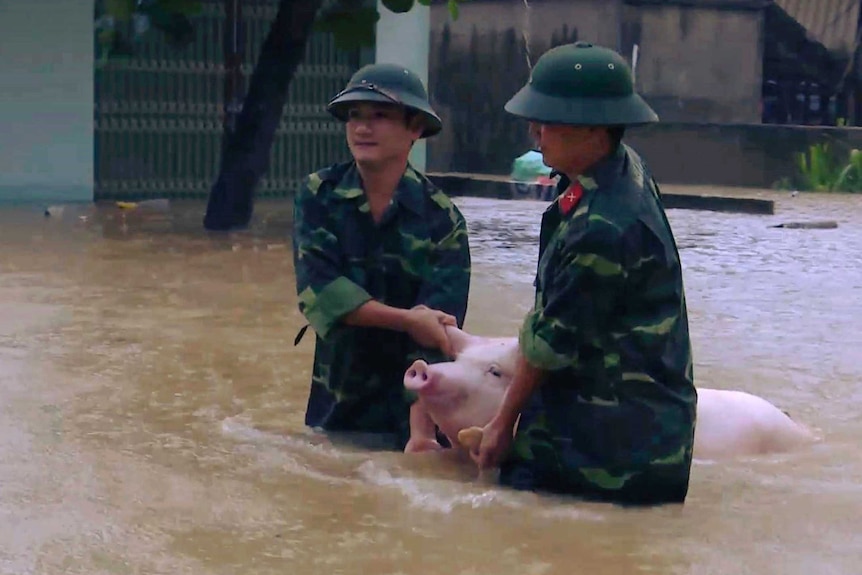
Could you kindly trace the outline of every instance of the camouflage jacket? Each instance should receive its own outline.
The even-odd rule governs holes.
[[[299,308],[317,334],[310,392],[305,421],[307,425],[334,431],[394,434],[395,448],[401,449],[409,436],[409,407],[411,400],[403,388],[403,374],[410,363],[420,356],[431,362],[445,360],[440,352],[419,348],[407,334],[383,329],[348,326],[340,323],[340,318],[371,299],[403,310],[421,304],[453,314],[461,327],[465,317],[471,273],[471,262],[465,218],[448,197],[409,165],[380,223],[374,223],[356,166],[353,162],[335,165],[310,175],[295,197],[293,250]]]
[[[622,143],[615,152],[578,180],[583,196],[567,214],[559,207],[571,183],[564,176],[557,189],[561,192],[543,215],[534,307],[526,316],[519,335],[521,350],[530,363],[547,371],[547,378],[521,415],[511,460],[504,469],[504,481],[515,483],[529,476],[532,483],[554,490],[623,499],[684,499],[687,491],[692,452],[697,397],[693,382],[692,354],[679,253],[663,209],[657,185],[634,151]]]

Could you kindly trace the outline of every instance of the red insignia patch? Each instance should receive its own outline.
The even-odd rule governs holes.
[[[559,207],[562,214],[567,215],[579,202],[583,194],[583,188],[579,182],[575,180],[568,188],[559,199]]]

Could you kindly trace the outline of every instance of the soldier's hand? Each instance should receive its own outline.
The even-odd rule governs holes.
[[[405,330],[416,343],[424,347],[439,349],[449,357],[453,357],[450,343],[445,330],[445,326],[450,325],[454,326],[458,324],[455,317],[440,310],[435,310],[423,305],[418,305],[409,310],[407,316]]]
[[[473,446],[470,451],[470,455],[480,470],[497,467],[510,450],[513,442],[514,425],[509,424],[499,417],[495,417],[482,429],[481,438],[478,444]]]

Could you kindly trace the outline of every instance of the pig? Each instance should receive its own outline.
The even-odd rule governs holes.
[[[416,407],[432,420],[455,448],[471,449],[481,440],[481,429],[493,418],[513,377],[518,350],[517,337],[483,337],[470,334],[453,326],[446,326],[455,360],[429,365],[421,360],[415,361],[404,373],[404,387],[417,393]],[[811,443],[817,438],[812,431],[763,398],[742,391],[705,388],[699,387],[693,456],[700,460],[716,460],[783,452]],[[437,445],[425,441],[408,442],[405,452],[427,451]]]

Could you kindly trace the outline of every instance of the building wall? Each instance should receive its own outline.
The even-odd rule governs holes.
[[[0,0],[0,75],[3,87],[0,91],[0,179],[0,200],[27,201],[87,201],[93,198],[93,2],[71,2],[67,0]]]
[[[514,158],[524,153],[531,146],[525,123],[505,113],[504,104],[528,79],[531,64],[544,52],[556,45],[581,40],[616,48],[620,37],[620,2],[616,0],[531,0],[526,4],[520,0],[471,0],[461,5],[459,17],[453,22],[444,2],[432,4],[429,64],[429,90],[432,104],[444,120],[443,132],[428,141],[428,169],[434,171],[467,171],[487,173],[508,173]]]
[[[620,20],[622,3],[616,0],[511,0],[468,0],[460,5],[458,18],[453,21],[450,17],[446,1],[433,3],[431,7],[431,22],[432,34],[439,31],[448,23],[452,31],[453,41],[465,46],[469,44],[471,31],[475,27],[480,35],[514,29],[517,34],[519,42],[523,43],[525,33],[534,45],[534,60],[547,48],[547,43],[553,34],[560,31],[564,26],[571,30],[578,30],[581,39],[617,49],[620,38]]]
[[[444,132],[428,143],[428,170],[501,174],[508,173],[513,160],[531,147],[524,123],[507,115],[503,108],[507,100],[523,85],[529,74],[525,35],[529,41],[531,63],[552,46],[581,39],[619,50],[631,63],[635,43],[639,47],[635,78],[639,90],[659,114],[662,121],[689,123],[760,123],[762,71],[762,11],[747,9],[718,9],[706,6],[629,5],[609,0],[531,0],[527,6],[520,0],[473,0],[462,5],[458,19],[452,23],[444,2],[431,8],[431,44],[429,58],[429,87],[433,104],[444,119]]]
[[[632,130],[625,138],[643,157],[660,183],[761,188],[772,188],[784,180],[798,178],[798,155],[807,153],[812,145],[828,143],[841,163],[845,162],[851,149],[862,149],[862,129],[759,124],[693,124],[659,123]]]
[[[637,88],[656,110],[663,122],[759,123],[761,119],[760,108],[762,85],[762,12],[749,10],[723,10],[702,7],[660,6],[626,6],[623,12],[623,51],[630,60],[634,43],[639,46],[636,74]]]

